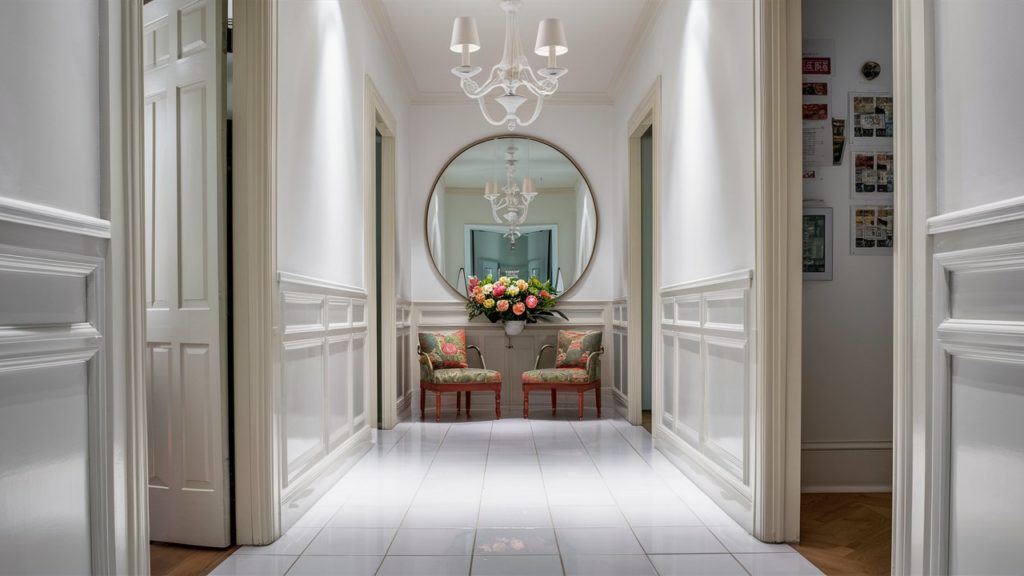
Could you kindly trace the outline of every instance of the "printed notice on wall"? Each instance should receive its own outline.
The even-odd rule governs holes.
[[[814,168],[833,165],[833,144],[831,119],[832,105],[831,83],[834,41],[805,39],[803,43],[804,50],[802,62],[803,79],[802,84],[803,156],[803,165],[805,178],[814,178],[818,172]]]

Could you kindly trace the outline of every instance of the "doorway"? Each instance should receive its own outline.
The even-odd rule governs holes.
[[[207,10],[187,0],[151,0],[144,3],[141,59],[143,71],[144,239],[146,322],[145,342],[149,470],[149,527],[152,565],[158,573],[204,561],[204,555],[223,556],[223,551],[205,553],[197,549],[224,549],[233,545],[233,488],[231,462],[231,287],[230,180],[228,68],[228,36],[215,32],[224,29],[230,9],[226,1],[212,2]]]
[[[802,241],[802,443],[801,552],[825,572],[889,573],[891,542],[893,355],[893,225],[894,221],[892,0],[802,0],[804,145]],[[820,154],[808,153],[821,143]]]
[[[652,430],[652,422],[653,308],[652,295],[654,290],[652,274],[653,241],[653,126],[649,126],[640,138],[640,161],[641,247],[642,339],[642,396],[642,425],[649,434]]]

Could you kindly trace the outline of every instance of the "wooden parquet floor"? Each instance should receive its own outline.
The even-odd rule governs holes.
[[[151,566],[151,576],[204,576],[208,574],[236,550],[238,546],[232,546],[224,549],[206,548],[150,542]]]
[[[793,547],[827,575],[890,575],[891,537],[891,494],[885,493],[872,494],[803,494],[801,502],[801,543]]]

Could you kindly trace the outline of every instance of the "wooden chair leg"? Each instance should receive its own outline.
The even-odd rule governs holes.
[[[461,412],[461,408],[462,392],[458,390],[457,395],[457,415],[462,413]]]
[[[523,419],[529,419],[529,391],[524,388],[523,393]]]
[[[471,392],[467,390],[466,395],[466,404],[465,404],[467,419],[470,415],[471,401]]]
[[[420,401],[421,421],[423,421],[425,417],[426,390],[421,384],[420,393]]]
[[[597,416],[600,420],[601,417],[602,403],[602,397],[600,385],[598,385],[595,389],[596,398],[596,402]]]
[[[582,390],[578,392],[578,416],[579,420],[583,420],[583,411],[584,397],[584,393]]]
[[[495,391],[495,407],[496,419],[499,420],[501,419],[501,392],[500,388]]]
[[[551,396],[552,416],[556,415],[557,396],[556,389],[552,388],[551,391]]]
[[[441,392],[437,391],[439,392],[435,392],[435,404],[436,402],[435,421],[440,423],[440,415],[442,403],[441,396]]]

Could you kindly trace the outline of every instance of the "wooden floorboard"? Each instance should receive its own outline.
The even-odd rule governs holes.
[[[233,546],[223,549],[207,548],[150,542],[151,576],[205,576],[235,551],[239,547]]]
[[[891,493],[871,493],[867,494],[803,494],[801,501],[801,543],[793,547],[827,575],[885,575],[890,573],[891,539]]]

